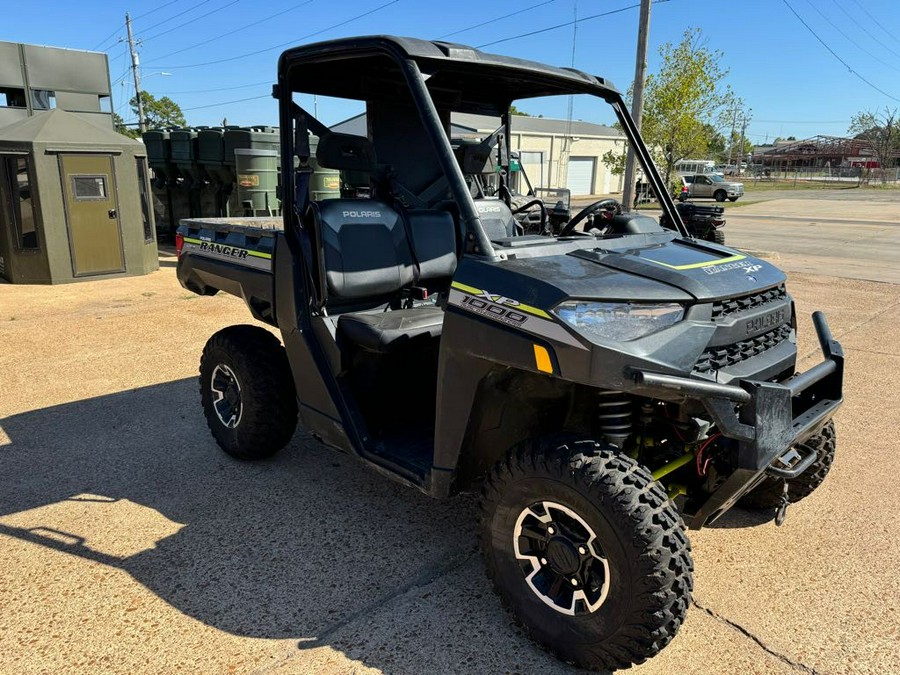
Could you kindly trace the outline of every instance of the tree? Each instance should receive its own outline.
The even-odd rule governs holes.
[[[510,114],[512,115],[523,116],[531,116],[531,115],[523,111],[521,111],[514,105],[510,105]]]
[[[116,113],[113,113],[113,125],[116,132],[133,139],[136,139],[140,137],[140,131],[138,127],[132,127],[130,128],[126,126],[122,117]]]
[[[851,119],[849,131],[855,138],[867,141],[870,145],[875,158],[882,169],[895,166],[900,152],[900,121],[897,108],[893,109],[885,108],[882,114],[876,111],[864,111],[859,113]],[[887,180],[886,172],[881,170],[882,183]]]
[[[157,100],[150,92],[141,91],[141,99],[143,104],[145,121],[148,128],[156,128],[177,126],[182,127],[187,125],[185,118],[181,109],[173,100],[165,96]],[[129,102],[136,117],[139,113],[137,97],[135,96]]]
[[[706,48],[700,28],[688,28],[677,46],[667,42],[660,47],[661,66],[657,73],[649,74],[646,79],[641,133],[658,167],[662,169],[665,182],[672,185],[675,163],[686,158],[706,156],[712,138],[709,131],[723,127],[724,111],[731,108],[736,100],[729,87],[722,84],[729,71],[721,66],[722,52]],[[614,151],[603,157],[614,172],[619,165],[618,154]]]

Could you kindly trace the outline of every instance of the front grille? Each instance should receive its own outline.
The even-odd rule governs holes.
[[[748,295],[746,296],[718,301],[713,304],[712,315],[713,322],[721,321],[730,315],[740,311],[756,308],[768,303],[784,299],[786,296],[786,290],[784,284],[765,291]]]
[[[773,330],[753,338],[727,345],[706,349],[698,360],[694,368],[696,372],[705,373],[727,367],[744,361],[760,354],[778,345],[789,337],[792,331],[790,324],[785,324]]]

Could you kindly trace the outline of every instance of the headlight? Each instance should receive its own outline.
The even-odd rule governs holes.
[[[623,341],[631,340],[645,336],[671,326],[683,318],[685,308],[675,303],[645,304],[574,301],[561,303],[556,309],[556,314],[567,323],[581,333],[610,340]]]

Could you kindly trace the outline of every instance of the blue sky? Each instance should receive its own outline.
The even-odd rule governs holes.
[[[278,54],[288,45],[358,34],[390,33],[431,39],[481,24],[445,39],[476,46],[572,20],[575,15],[583,17],[636,4],[638,0],[514,0],[435,2],[428,0],[270,0],[135,0],[129,3],[101,0],[68,3],[33,0],[5,4],[0,40],[108,51],[115,106],[127,120],[134,119],[126,104],[133,91],[125,45],[124,13],[130,11],[140,46],[144,88],[155,95],[169,95],[184,108],[189,124],[217,124],[226,116],[230,124],[275,124],[275,103],[266,96],[274,79]],[[710,47],[724,51],[723,64],[731,70],[727,81],[753,110],[748,135],[756,143],[788,135],[845,134],[850,117],[859,110],[900,106],[900,3],[896,0],[786,0],[832,50],[873,87],[853,75],[808,31],[783,0],[671,0],[652,6],[649,69],[657,69],[659,44],[678,40],[686,27],[701,27]],[[638,9],[629,10],[577,24],[574,66],[612,80],[624,91],[633,77]],[[572,62],[573,31],[571,26],[493,45],[484,50],[566,66]],[[339,104],[320,101],[320,117],[330,124],[355,111]],[[601,109],[578,103],[573,116],[589,121],[610,122],[612,117]],[[558,101],[523,107],[528,112],[565,117],[565,103]],[[233,59],[213,65],[194,65],[224,59]]]

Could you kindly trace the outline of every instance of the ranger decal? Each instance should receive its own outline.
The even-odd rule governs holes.
[[[185,236],[183,240],[182,254],[188,253],[216,259],[226,260],[233,263],[262,270],[271,270],[271,254],[264,252],[204,240]]]

